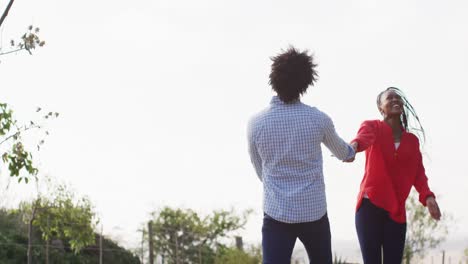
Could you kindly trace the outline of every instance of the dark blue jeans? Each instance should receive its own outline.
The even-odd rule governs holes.
[[[356,214],[355,221],[357,233],[363,258],[364,264],[372,264],[381,263],[383,250],[383,264],[401,264],[405,242],[406,230],[406,224],[397,223],[390,218],[388,212],[383,209],[378,207],[371,203],[369,199],[363,199],[362,203]]]
[[[302,223],[290,224],[277,221],[267,215],[263,217],[262,238],[263,264],[290,264],[292,252],[297,238],[303,243],[309,257],[310,263],[325,264],[332,264],[331,239],[329,221],[326,213],[322,218],[316,221]]]

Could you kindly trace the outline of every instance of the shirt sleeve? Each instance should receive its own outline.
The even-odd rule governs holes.
[[[434,194],[430,189],[428,185],[428,179],[425,173],[425,169],[423,163],[421,152],[419,150],[419,144],[418,142],[417,147],[418,151],[417,156],[418,167],[416,176],[414,184],[413,184],[419,194],[419,199],[420,203],[426,206],[426,201],[427,197],[432,196],[435,198]]]
[[[255,134],[254,127],[250,121],[247,131],[248,143],[248,150],[252,164],[253,164],[254,168],[259,179],[262,181],[262,161],[257,148],[255,140]]]
[[[338,136],[331,118],[327,116],[325,119],[324,131],[324,135],[323,142],[328,149],[332,152],[334,156],[341,160],[346,160],[352,158],[355,154],[354,150],[351,146]]]
[[[364,151],[365,150],[374,143],[376,139],[377,129],[375,122],[369,121],[364,121],[361,125],[355,138],[350,142],[355,142],[358,144],[357,151],[358,152]]]

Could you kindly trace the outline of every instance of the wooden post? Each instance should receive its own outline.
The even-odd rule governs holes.
[[[153,243],[153,230],[152,221],[149,221],[148,223],[148,227],[149,245],[149,264],[154,264],[154,260]]]
[[[201,255],[202,244],[200,244],[198,248],[198,254],[199,260],[199,264],[202,264],[202,253]]]
[[[27,259],[27,264],[32,264],[32,249],[33,231],[33,226],[32,224],[34,220],[37,208],[38,201],[37,200],[34,204],[33,202],[33,209],[30,220],[29,219],[28,232],[28,240]]]
[[[177,264],[179,264],[179,254],[178,250],[179,252],[178,243],[178,236],[177,231],[174,232],[175,234],[174,233],[175,237],[175,259],[176,257],[175,262]]]
[[[49,249],[50,241],[51,240],[47,239],[46,244],[46,264],[49,264]]]
[[[27,257],[27,262],[28,264],[32,264],[32,244],[33,234],[32,230],[33,228],[32,226],[33,218],[31,218],[28,225],[28,240]]]
[[[99,261],[100,264],[103,264],[103,227],[101,224],[101,229],[99,243],[100,254]]]
[[[142,231],[141,249],[141,263],[144,264],[144,228],[142,228],[141,232]]]
[[[236,248],[241,251],[243,251],[243,240],[241,236],[236,236],[235,238]]]
[[[46,243],[46,264],[49,264],[49,251],[50,237],[48,237]],[[49,228],[50,224],[50,220],[48,215],[47,220],[47,229],[50,230]]]

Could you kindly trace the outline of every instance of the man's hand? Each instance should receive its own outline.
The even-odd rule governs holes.
[[[426,204],[430,214],[432,218],[436,220],[440,220],[441,216],[440,210],[436,201],[434,197],[431,196],[426,199]]]
[[[352,157],[348,159],[343,161],[344,162],[345,162],[349,163],[354,161],[355,160],[356,150],[357,152],[358,143],[356,142],[352,142],[350,145],[353,149],[355,153],[355,155]]]

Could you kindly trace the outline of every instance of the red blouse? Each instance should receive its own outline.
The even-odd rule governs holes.
[[[358,147],[357,152],[366,151],[366,160],[364,176],[361,183],[356,210],[360,207],[364,195],[365,193],[373,204],[388,211],[391,219],[400,223],[405,223],[406,219],[405,202],[413,185],[419,193],[419,201],[426,207],[426,197],[435,195],[429,189],[428,182],[422,160],[418,139],[414,134],[404,131],[401,136],[399,148],[395,149],[392,128],[385,121],[376,120],[363,121],[356,137],[352,142],[358,142]]]

